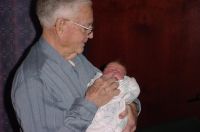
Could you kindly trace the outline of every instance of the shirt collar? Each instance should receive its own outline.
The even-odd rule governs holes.
[[[72,66],[70,62],[66,61],[51,45],[44,39],[46,38],[41,37],[38,42],[38,45],[40,48],[47,56],[48,57],[55,62],[60,65],[67,66],[71,67]],[[75,64],[76,61],[74,60],[77,60],[77,57],[76,57],[72,60]]]

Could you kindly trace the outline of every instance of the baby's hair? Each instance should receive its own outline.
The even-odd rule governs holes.
[[[116,63],[121,65],[124,66],[125,66],[121,61],[117,60],[115,61],[109,62],[108,64],[112,63]]]
[[[112,63],[116,63],[122,65],[124,67],[125,67],[126,72],[127,72],[126,67],[126,65],[119,59],[105,63],[101,66],[100,67],[99,69],[102,71],[105,69],[108,64]]]
[[[121,60],[117,59],[117,60],[107,63],[107,65],[111,63],[116,63],[122,65],[123,67],[127,67],[126,66]]]
[[[127,68],[126,70],[125,64],[124,64],[119,60],[114,60],[116,61],[112,61],[108,63],[105,65],[104,66],[104,70],[106,67],[107,66],[110,64],[114,64],[112,63],[117,64],[118,64],[122,66],[124,69],[126,74],[127,72]]]

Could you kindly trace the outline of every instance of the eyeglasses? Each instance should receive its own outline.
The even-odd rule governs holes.
[[[63,17],[64,20],[69,21],[74,24],[84,29],[86,32],[88,36],[93,32],[93,27],[91,26],[92,27],[87,27],[83,25],[73,21],[69,19],[64,19]]]

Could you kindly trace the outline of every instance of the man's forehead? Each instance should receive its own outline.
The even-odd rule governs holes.
[[[86,5],[81,5],[79,6],[79,10],[76,14],[77,17],[75,17],[79,20],[86,21],[92,23],[93,23],[93,11],[91,5],[90,5],[84,4]]]

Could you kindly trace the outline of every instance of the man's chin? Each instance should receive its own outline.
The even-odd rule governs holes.
[[[77,54],[82,54],[84,50],[84,48],[80,48],[77,52]]]

